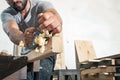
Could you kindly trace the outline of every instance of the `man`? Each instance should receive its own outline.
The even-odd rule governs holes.
[[[57,12],[49,2],[37,0],[6,0],[6,2],[10,5],[7,9],[2,12],[1,17],[2,22],[3,26],[3,29],[9,37],[12,42],[17,45],[18,45],[20,41],[24,41],[26,49],[30,47],[32,42],[33,42],[34,36],[34,32],[38,31],[38,32],[42,30],[43,29],[47,29],[48,31],[54,33],[52,34],[60,33],[62,29],[62,21],[58,13]],[[29,63],[28,69],[28,73],[27,80],[50,80],[51,73],[54,67],[55,61],[55,56],[50,56],[50,57],[43,59],[40,62],[40,69],[39,74],[35,75],[32,71],[29,70],[29,67],[31,66]]]

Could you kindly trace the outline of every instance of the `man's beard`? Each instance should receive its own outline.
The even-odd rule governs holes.
[[[17,11],[19,12],[25,9],[27,2],[27,0],[23,0],[25,1],[23,2],[21,7],[17,7],[15,4],[15,2],[12,7]]]

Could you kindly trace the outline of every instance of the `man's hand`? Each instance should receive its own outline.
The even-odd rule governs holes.
[[[50,32],[51,30],[53,34],[55,34],[61,32],[62,28],[62,21],[60,17],[57,12],[53,9],[50,9],[50,10],[43,12],[45,13],[40,13],[38,16],[38,23],[40,24],[38,30],[46,29]]]
[[[25,30],[24,37],[25,46],[27,47],[31,47],[30,46],[34,39],[34,33],[36,29],[33,27],[29,27],[31,28],[28,28]]]

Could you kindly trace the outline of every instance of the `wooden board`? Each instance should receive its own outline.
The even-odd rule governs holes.
[[[91,75],[86,76],[82,76],[82,80],[116,80],[114,76],[112,75],[107,75],[101,74],[97,74],[95,75],[91,76],[93,75],[89,76]],[[117,80],[119,80],[118,78]]]
[[[108,59],[104,58],[106,59],[97,60],[93,59],[95,60],[81,62],[80,64],[80,68],[83,69],[88,69],[92,67],[96,67],[96,68],[100,66],[120,66],[120,59]]]
[[[0,56],[0,80],[2,80],[4,78],[17,71],[25,66],[26,66],[27,62],[27,57],[23,56],[20,57],[16,56]]]
[[[32,62],[36,60],[39,60],[52,55],[58,54],[63,52],[63,44],[62,33],[58,34],[55,35],[55,36],[50,39],[49,38],[49,42],[46,46],[44,53],[36,52],[34,51],[36,50],[34,50],[24,56],[27,56],[28,58],[28,62]]]
[[[27,78],[27,66],[26,66],[21,69],[15,72],[1,80],[26,80]]]
[[[65,60],[64,51],[63,53],[57,54],[57,57],[55,65],[54,70],[57,70],[66,69]]]
[[[99,59],[109,58],[116,59],[120,59],[120,53],[118,54],[112,55],[99,58],[96,59]]]
[[[94,49],[93,45],[91,41],[83,40],[75,40],[74,42],[75,46],[76,56],[76,65],[78,70],[80,63],[87,60],[91,60],[96,58],[95,50]]]
[[[81,70],[81,74],[82,76],[90,74],[105,73],[115,73],[116,72],[117,73],[118,72],[119,74],[120,70],[120,66],[105,66],[107,67],[103,67],[93,68],[89,69]]]

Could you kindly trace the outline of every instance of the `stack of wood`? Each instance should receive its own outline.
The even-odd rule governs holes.
[[[100,58],[96,58],[96,55],[93,44],[91,41],[83,40],[75,40],[75,44],[76,58],[76,66],[79,71],[80,69],[80,77],[81,79],[79,80],[120,80],[120,54],[113,55],[109,56],[107,56]]]
[[[119,72],[120,74],[120,58],[117,57],[116,59],[115,55],[113,58],[113,56],[111,57],[106,57],[98,59],[90,60],[82,62],[81,61],[80,68],[81,76],[82,80],[119,80],[120,76]],[[120,56],[119,54],[118,56]]]

